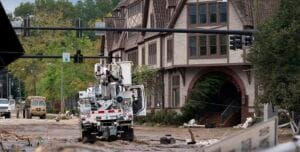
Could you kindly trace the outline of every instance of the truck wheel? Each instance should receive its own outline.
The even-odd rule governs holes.
[[[85,143],[94,143],[96,140],[96,136],[91,134],[90,132],[86,131],[82,131],[82,142]]]
[[[125,140],[130,141],[130,142],[134,140],[134,133],[133,128],[126,128],[124,131],[124,132],[121,137],[124,141]]]
[[[5,118],[11,118],[11,113],[7,113],[5,116]]]
[[[46,119],[46,115],[42,115],[44,116],[40,116],[40,119]]]

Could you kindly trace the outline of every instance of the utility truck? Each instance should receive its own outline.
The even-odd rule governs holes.
[[[80,91],[79,94],[80,99],[79,106],[81,115],[80,117],[82,137],[82,142],[93,142],[97,139],[111,140],[114,139],[121,139],[131,141],[134,139],[133,121],[135,116],[146,116],[146,103],[143,85],[132,85],[132,74],[131,72],[132,62],[128,61],[124,61],[106,65],[98,64],[95,65],[95,76],[98,82],[95,86],[90,88],[86,91]],[[90,110],[82,106],[86,106],[87,100],[90,105]]]

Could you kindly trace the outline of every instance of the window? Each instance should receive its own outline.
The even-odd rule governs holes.
[[[217,21],[217,15],[216,10],[217,12],[216,3],[209,3],[209,19],[210,23],[216,23]]]
[[[227,21],[227,3],[223,2],[220,2],[219,5],[219,21],[222,23],[226,23]]]
[[[156,63],[157,57],[156,53],[157,55],[156,44],[157,43],[151,43],[153,44],[149,44],[148,50],[149,56],[148,64],[151,65],[155,65]]]
[[[173,48],[173,37],[172,39],[168,39],[167,42],[167,62],[171,62],[173,59],[173,51],[174,53]]]
[[[188,24],[192,26],[212,24],[223,24],[227,23],[227,2],[201,2],[199,3],[192,3],[188,5]]]
[[[226,35],[221,35],[219,36],[220,38],[220,54],[222,55],[226,55],[227,53],[227,45],[228,44],[227,40],[228,42],[227,37]]]
[[[145,47],[142,47],[142,65],[145,65]]]
[[[207,55],[207,46],[206,35],[203,35],[199,36],[199,42],[200,56],[204,56]]]
[[[137,2],[139,3],[131,4],[133,5],[129,6],[128,11],[128,16],[130,17],[135,15],[141,12],[142,8],[141,2]]]
[[[210,55],[215,55],[217,52],[217,44],[216,35],[210,35],[209,37],[210,51]]]
[[[189,39],[189,56],[192,57],[196,57],[197,55],[197,47],[196,49],[197,44],[196,40],[196,36],[190,36]]]
[[[137,50],[132,51],[128,52],[127,57],[128,57],[128,61],[132,61],[133,63],[133,65],[138,65],[138,54]]]
[[[197,13],[197,9],[196,5],[189,5],[188,8],[189,24],[196,24],[197,22],[197,15],[196,11]]]
[[[202,24],[206,24],[207,22],[207,13],[205,12],[207,12],[206,8],[206,4],[199,4],[198,9],[199,15],[198,13],[199,17],[199,23]]]
[[[171,107],[179,107],[180,103],[180,76],[173,76],[172,79],[172,96]]]
[[[206,35],[198,34],[194,34],[188,37],[188,54],[190,58],[208,57],[209,56],[225,57],[227,55],[228,43],[228,36],[226,35]]]

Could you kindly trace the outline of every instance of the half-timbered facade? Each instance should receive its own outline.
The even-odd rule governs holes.
[[[254,112],[254,103],[257,92],[256,85],[251,68],[251,64],[247,62],[247,48],[235,50],[229,50],[229,35],[211,34],[164,33],[112,32],[107,32],[106,37],[105,54],[120,57],[124,60],[129,60],[138,65],[147,65],[160,70],[160,74],[158,77],[158,81],[163,83],[163,87],[157,91],[154,95],[149,95],[148,100],[148,105],[150,109],[159,109],[163,108],[174,109],[178,109],[186,103],[189,95],[198,80],[211,73],[219,73],[225,76],[228,82],[219,96],[226,96],[230,89],[237,96],[238,104],[241,108],[238,114],[240,120],[243,120]],[[175,28],[192,29],[197,28],[201,29],[238,30],[253,28],[256,22],[263,22],[260,17],[263,12],[260,8],[269,8],[264,11],[272,12],[270,5],[278,6],[278,0],[271,0],[267,2],[263,0],[161,0],[122,0],[113,12],[113,17],[105,18],[106,26],[110,27],[131,28],[141,27],[144,28]],[[222,101],[222,104],[230,106],[229,102]],[[219,112],[222,114],[228,107]]]

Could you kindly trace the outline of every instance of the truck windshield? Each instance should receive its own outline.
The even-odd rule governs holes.
[[[46,106],[46,105],[45,101],[43,101],[33,100],[31,103],[32,106]]]
[[[8,104],[10,102],[6,99],[0,99],[0,104]]]

